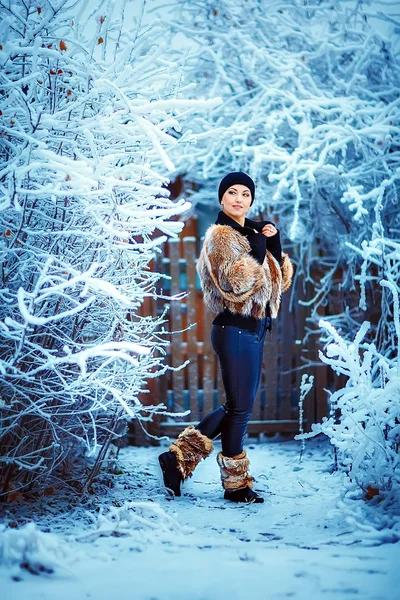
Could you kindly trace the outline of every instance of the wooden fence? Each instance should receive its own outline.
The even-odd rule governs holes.
[[[171,278],[160,281],[160,290],[165,295],[174,295],[187,292],[184,298],[170,302],[169,318],[170,342],[166,359],[168,365],[177,368],[188,359],[189,363],[183,370],[169,371],[158,379],[150,380],[151,402],[164,402],[170,411],[179,412],[189,409],[191,414],[184,418],[166,418],[156,421],[148,427],[150,433],[175,436],[188,424],[196,424],[205,414],[225,401],[223,388],[216,357],[212,349],[210,339],[211,323],[214,316],[205,310],[195,267],[201,244],[195,236],[185,236],[165,243],[163,255],[156,259],[153,268]],[[327,411],[325,388],[333,388],[336,383],[332,372],[318,360],[318,349],[315,335],[308,335],[306,346],[302,341],[309,325],[306,320],[311,309],[299,304],[298,298],[307,299],[302,288],[303,282],[299,279],[294,289],[283,294],[279,317],[273,323],[272,335],[267,332],[264,352],[261,382],[248,430],[249,435],[276,433],[292,434],[299,432],[299,391],[302,373],[314,375],[315,383],[304,404],[304,426],[307,431],[312,423],[320,421]],[[166,300],[149,301],[143,308],[144,314],[161,314],[165,307]],[[139,436],[137,443],[145,443],[144,436]],[[142,402],[148,401],[149,395],[143,395]],[[309,363],[305,368],[305,360]]]

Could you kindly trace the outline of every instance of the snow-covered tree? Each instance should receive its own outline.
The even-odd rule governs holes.
[[[393,35],[379,33],[375,24],[383,21],[390,28],[390,17],[369,7],[371,2],[321,2],[261,0],[217,0],[200,3],[184,2],[179,4],[182,13],[172,29],[186,34],[194,46],[187,60],[186,82],[195,81],[198,89],[210,96],[221,95],[224,102],[209,115],[193,118],[193,130],[202,133],[197,144],[178,164],[187,180],[197,182],[197,191],[190,197],[198,212],[217,202],[215,189],[218,181],[227,171],[244,169],[256,179],[257,191],[253,214],[263,213],[278,218],[280,226],[297,248],[298,275],[313,283],[315,296],[311,301],[316,322],[318,308],[328,302],[334,289],[353,290],[360,258],[345,242],[356,246],[376,235],[394,236],[399,228],[398,198],[396,188],[398,182],[400,151],[395,139],[399,129],[398,81],[400,77],[399,38],[393,21]],[[358,307],[352,305],[341,326],[352,335],[357,328]]]
[[[385,11],[393,2],[310,2],[299,0],[217,0],[203,3],[182,2],[180,19],[173,25],[173,31],[185,32],[195,45],[188,59],[187,81],[196,81],[205,94],[222,96],[223,102],[208,116],[196,115],[191,126],[200,136],[196,146],[179,166],[188,179],[198,184],[191,198],[199,211],[217,202],[215,190],[220,177],[231,170],[244,170],[254,177],[258,188],[253,212],[275,217],[293,245],[297,266],[296,276],[314,290],[309,304],[314,328],[327,348],[320,359],[348,378],[346,386],[331,395],[331,416],[313,431],[325,432],[339,451],[343,467],[362,491],[378,490],[390,505],[400,488],[398,480],[400,392],[398,344],[400,337],[398,306],[400,259],[398,243],[400,224],[398,189],[400,174],[400,118],[399,91],[400,71],[398,22]],[[318,327],[321,312],[327,313]],[[296,303],[305,298],[294,296]],[[294,295],[300,286],[293,286]]]
[[[189,100],[181,83],[181,64],[164,58],[165,48],[154,42],[155,30],[129,29],[125,24],[127,2],[100,2],[92,13],[83,0],[45,1],[17,0],[0,3],[0,113],[1,127],[0,150],[0,253],[1,257],[0,348],[1,395],[0,400],[0,498],[55,473],[56,466],[67,463],[76,448],[84,447],[89,455],[102,445],[101,458],[111,440],[119,435],[125,417],[145,419],[166,407],[142,405],[137,395],[146,388],[146,379],[161,373],[165,341],[159,333],[162,318],[138,317],[137,310],[146,296],[154,295],[157,276],[147,266],[167,236],[176,236],[183,224],[170,218],[185,212],[190,205],[183,200],[171,201],[167,187],[169,173],[175,168],[169,156],[171,147],[179,145],[184,153],[187,140],[186,134],[177,135],[188,113],[215,105],[215,101]]]

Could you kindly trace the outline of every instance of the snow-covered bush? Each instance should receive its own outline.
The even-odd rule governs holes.
[[[319,325],[324,333],[325,350],[320,353],[320,359],[338,373],[348,377],[345,387],[334,391],[330,397],[330,415],[319,424],[314,424],[310,433],[297,436],[302,440],[320,433],[327,435],[337,451],[340,466],[349,475],[349,483],[345,486],[346,496],[351,499],[361,493],[364,499],[371,500],[376,496],[378,500],[377,509],[368,516],[379,533],[387,542],[400,539],[400,316],[399,300],[400,288],[400,244],[396,241],[377,237],[369,243],[365,242],[359,252],[363,259],[360,276],[361,286],[360,307],[366,308],[365,286],[368,278],[382,287],[381,304],[381,318],[377,326],[373,342],[362,341],[370,328],[370,322],[364,321],[353,341],[345,340],[329,321],[321,320]],[[375,275],[367,275],[372,265],[375,269]],[[359,520],[353,515],[351,521],[360,526]],[[380,272],[384,272],[386,278],[378,280]],[[368,531],[369,536],[374,537],[373,531]]]
[[[321,320],[320,325],[328,334],[331,341],[320,355],[321,360],[332,367],[335,371],[348,377],[346,386],[333,392],[330,398],[332,413],[330,417],[325,417],[321,424],[314,424],[312,428],[313,432],[303,437],[308,437],[321,432],[329,436],[338,451],[341,464],[352,479],[370,496],[373,489],[377,494],[393,491],[395,495],[400,493],[399,447],[400,443],[400,372],[397,352],[391,359],[380,354],[374,344],[362,341],[370,325],[366,320],[352,343],[345,341],[333,327],[325,321]]]
[[[363,241],[360,248],[348,243],[349,247],[362,258],[360,273],[354,277],[360,281],[360,293],[359,306],[364,311],[368,310],[368,302],[379,301],[375,309],[379,319],[369,340],[363,340],[372,327],[368,321],[363,322],[353,341],[348,340],[339,332],[342,315],[333,315],[319,323],[325,348],[319,357],[337,373],[347,377],[346,387],[334,391],[329,397],[330,415],[319,424],[313,424],[311,433],[297,436],[302,440],[320,433],[327,435],[336,449],[340,460],[339,464],[349,476],[350,482],[346,488],[351,497],[357,487],[365,499],[379,498],[379,512],[370,516],[378,529],[389,526],[390,532],[389,539],[400,539],[400,521],[398,515],[400,496],[400,314],[399,306],[400,282],[400,242],[384,236],[385,232],[380,217],[383,205],[379,202],[376,208],[376,221],[372,229],[373,237],[369,242]],[[368,284],[374,295],[368,293]]]
[[[302,276],[314,287],[314,297],[309,301],[316,325],[319,319],[318,308],[330,302],[334,292],[352,291],[359,264],[358,256],[345,242],[360,247],[362,241],[371,239],[377,204],[382,203],[381,222],[387,236],[398,232],[400,216],[396,208],[400,150],[395,138],[400,123],[400,111],[397,99],[400,71],[398,30],[385,11],[385,0],[370,7],[370,2],[333,2],[326,0],[312,4],[291,0],[283,2],[272,0],[220,0],[194,3],[189,1],[179,3],[181,11],[172,31],[187,35],[194,47],[187,61],[186,81],[195,81],[204,94],[223,96],[223,103],[207,115],[196,115],[193,119],[193,131],[202,133],[198,142],[181,161],[176,161],[188,180],[198,185],[191,197],[199,212],[217,203],[216,186],[221,176],[232,170],[245,170],[256,179],[257,191],[252,213],[275,217],[296,248],[297,277]],[[360,311],[354,302],[341,326],[353,337],[358,326]],[[345,309],[345,302],[340,298],[340,310]]]
[[[345,387],[335,390],[330,396],[330,414],[318,424],[313,424],[311,433],[297,435],[304,445],[304,439],[323,433],[328,436],[336,451],[339,465],[348,476],[340,509],[350,523],[363,531],[363,536],[375,540],[395,542],[400,538],[400,331],[399,288],[400,276],[400,244],[393,240],[377,237],[369,243],[364,242],[361,249],[354,248],[363,258],[361,273],[357,278],[361,281],[360,307],[364,309],[366,305],[365,283],[370,280],[382,288],[381,301],[381,317],[376,329],[373,342],[363,340],[371,326],[368,321],[364,321],[353,341],[346,340],[332,324],[334,317],[329,321],[321,319],[320,324],[325,349],[320,355],[321,360],[347,379]],[[355,509],[350,500],[361,497],[365,500],[376,500],[369,512],[367,519],[369,524],[365,524],[365,510]],[[375,274],[368,274],[373,268]]]
[[[349,480],[345,483],[342,507],[342,514],[347,514],[347,521],[359,528],[371,539],[394,542],[400,539],[400,366],[398,341],[390,356],[381,354],[374,343],[361,342],[371,325],[367,321],[363,323],[353,342],[344,340],[330,323],[320,320],[320,326],[326,333],[326,349],[320,353],[321,360],[337,372],[348,378],[346,386],[333,392],[330,397],[330,415],[317,424],[313,424],[311,432],[297,436],[304,444],[305,439],[322,433],[329,437],[336,450],[340,468],[348,475]],[[378,501],[368,515],[369,527],[365,523],[365,511],[354,514],[354,507],[348,502],[356,498]],[[400,334],[399,305],[399,290],[391,283],[382,280],[382,284],[390,289],[394,297],[396,331]]]
[[[129,30],[125,25],[125,3],[101,2],[93,13],[83,0],[46,1],[42,4],[17,0],[3,5],[0,27],[0,115],[2,130],[0,141],[0,260],[1,264],[0,341],[1,398],[0,403],[0,497],[25,487],[38,478],[51,475],[76,447],[86,447],[89,454],[119,434],[124,417],[148,418],[149,414],[165,410],[163,406],[142,406],[138,398],[148,378],[162,371],[163,340],[158,332],[162,318],[138,317],[136,311],[146,296],[154,295],[157,276],[147,265],[168,235],[176,236],[183,224],[170,218],[185,212],[190,205],[183,200],[171,201],[166,185],[174,166],[168,154],[175,144],[185,151],[187,136],[179,133],[187,113],[215,105],[215,101],[186,100],[178,63],[164,59],[165,48],[153,42],[158,31]]]

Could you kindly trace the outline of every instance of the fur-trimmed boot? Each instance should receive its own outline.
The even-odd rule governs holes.
[[[222,485],[225,491],[224,498],[235,502],[260,503],[264,503],[264,499],[252,490],[254,478],[249,475],[249,466],[250,462],[244,449],[242,453],[233,457],[224,457],[221,452],[217,456],[217,461],[220,468]]]
[[[168,452],[162,453],[159,457],[159,461],[163,474],[164,484],[167,489],[172,491],[176,497],[181,495],[180,487],[182,482],[189,477],[191,477],[194,470],[202,458],[206,458],[213,450],[213,443],[211,439],[204,435],[191,424],[183,430],[179,435],[176,441],[171,444]]]

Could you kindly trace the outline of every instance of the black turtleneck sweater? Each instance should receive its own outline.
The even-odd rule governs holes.
[[[215,224],[232,227],[243,235],[248,239],[251,249],[250,255],[262,265],[265,258],[266,250],[268,250],[280,264],[282,259],[282,253],[279,230],[274,236],[266,238],[261,232],[266,223],[276,225],[270,221],[254,221],[246,218],[244,226],[242,226],[223,212],[219,211]],[[248,330],[256,331],[259,320],[253,317],[245,317],[231,313],[227,308],[215,317],[212,324],[221,325],[229,325]],[[269,316],[269,308],[267,305],[266,310],[266,316]]]

